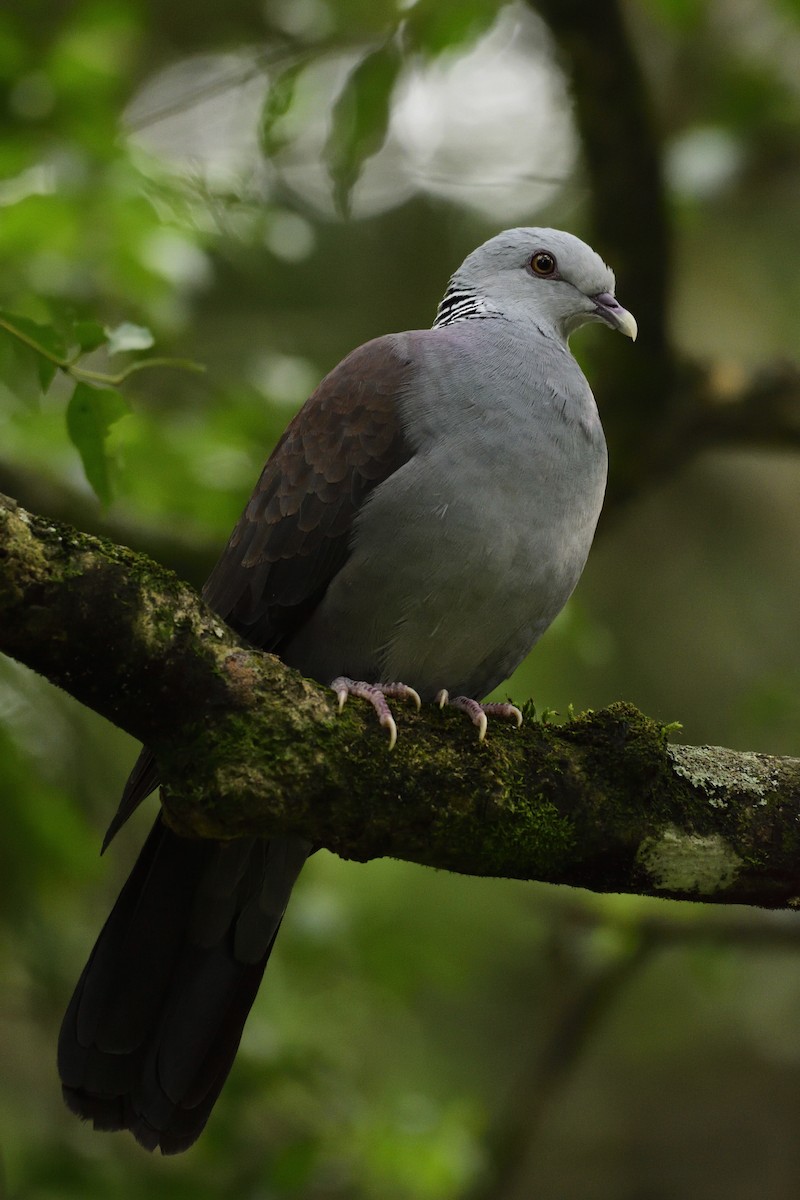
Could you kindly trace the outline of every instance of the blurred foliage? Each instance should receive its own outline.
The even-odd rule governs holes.
[[[0,481],[6,467],[58,483],[84,501],[93,482],[113,519],[204,544],[211,565],[280,430],[326,369],[356,344],[390,329],[429,325],[449,272],[478,241],[512,222],[564,225],[588,236],[586,190],[562,71],[535,11],[496,0],[274,0],[156,4],[154,0],[32,0],[0,11]],[[594,1200],[795,1198],[800,1177],[794,1115],[800,1094],[797,953],[716,946],[713,913],[428,872],[395,862],[356,867],[318,854],[303,874],[233,1074],[203,1140],[181,1161],[151,1159],[123,1137],[94,1135],[62,1109],[53,1061],[58,1022],[81,964],[145,831],[145,813],[101,864],[94,852],[135,751],[129,740],[11,663],[0,668],[0,1153],[8,1196],[213,1196],[436,1200],[470,1195]],[[709,454],[626,512],[597,544],[577,597],[503,692],[561,712],[625,696],[664,720],[681,719],[687,740],[797,754],[800,624],[797,456],[736,452]],[[800,150],[800,7],[789,0],[629,0],[624,12],[650,87],[675,232],[672,332],[682,351],[738,367],[797,353]],[[709,929],[704,938],[643,941],[653,913]],[[208,374],[159,367],[162,358],[203,362]],[[574,347],[592,371],[592,331]]]
[[[348,215],[350,194],[366,159],[377,152],[385,142],[391,109],[392,94],[401,64],[399,49],[392,41],[387,41],[361,60],[348,78],[334,106],[325,157],[334,185],[334,193],[338,208],[343,215]]]

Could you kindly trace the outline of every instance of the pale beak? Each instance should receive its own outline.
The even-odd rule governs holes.
[[[621,306],[612,293],[606,292],[591,297],[595,304],[595,311],[598,317],[613,328],[635,341],[638,331],[637,323],[632,314]]]

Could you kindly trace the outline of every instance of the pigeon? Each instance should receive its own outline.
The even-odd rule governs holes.
[[[594,397],[567,343],[575,329],[597,320],[634,340],[637,322],[616,300],[614,274],[588,245],[565,231],[527,227],[503,231],[474,250],[452,276],[431,328],[382,336],[357,348],[326,376],[280,438],[204,590],[205,601],[242,637],[336,692],[340,701],[371,703],[392,745],[397,735],[393,703],[454,703],[484,736],[488,718],[522,719],[514,705],[484,705],[483,698],[510,675],[566,603],[584,567],[603,501],[607,470],[606,444]],[[178,837],[159,816],[102,931],[67,1009],[59,1038],[58,1063],[66,1104],[98,1130],[129,1130],[143,1147],[172,1155],[196,1141],[226,1080],[297,876],[314,846],[296,835],[218,841]],[[106,841],[159,782],[154,757],[144,748],[131,774]]]

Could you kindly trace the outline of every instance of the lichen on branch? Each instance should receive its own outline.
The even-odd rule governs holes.
[[[494,725],[483,745],[460,713],[426,706],[420,715],[398,708],[399,742],[392,753],[369,707],[352,702],[338,715],[333,694],[235,636],[188,585],[142,555],[28,513],[4,497],[0,501],[0,650],[26,664],[153,748],[159,766],[167,820],[186,836],[232,837],[277,831],[298,833],[348,859],[390,856],[463,873],[542,880],[594,889],[777,907],[800,905],[800,761],[705,747],[670,746],[663,727],[623,702],[556,727],[530,720],[519,731]]]

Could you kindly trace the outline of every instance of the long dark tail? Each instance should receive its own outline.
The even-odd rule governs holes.
[[[186,1150],[202,1131],[231,1067],[293,885],[312,846],[300,838],[281,837],[220,842],[179,838],[158,819],[99,937],[66,1012],[59,1039],[58,1062],[65,1100],[72,1111],[102,1130],[129,1129],[142,1146],[168,1154]]]

